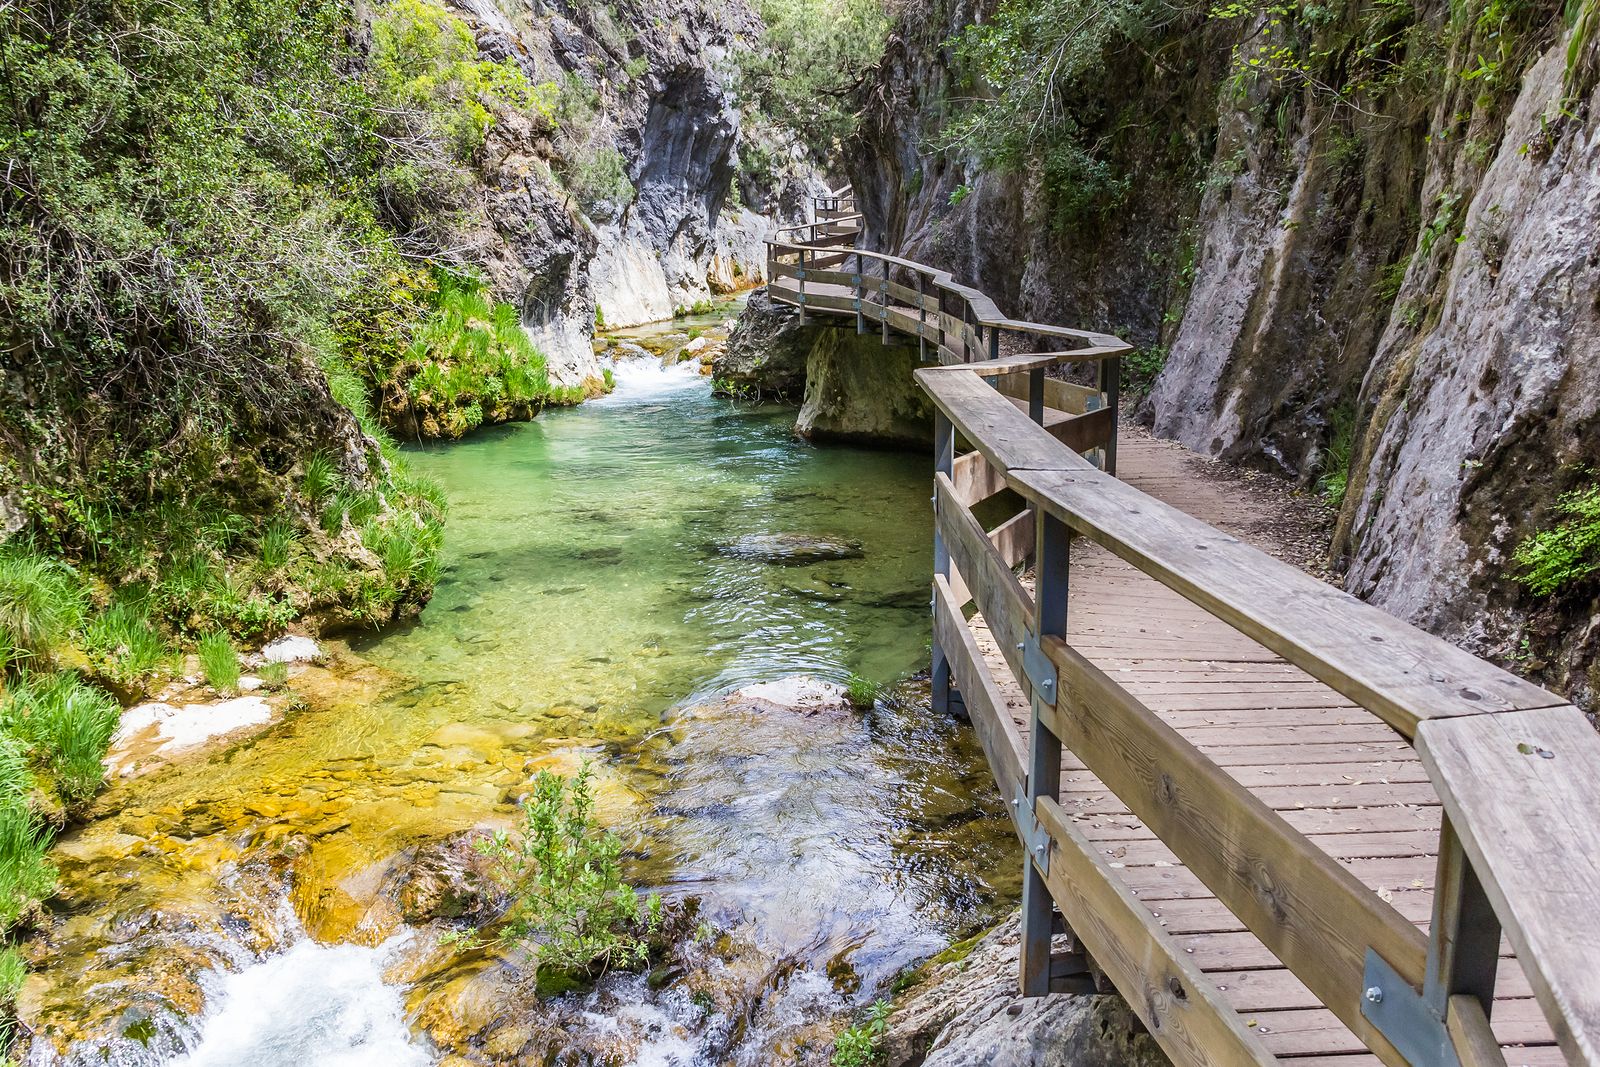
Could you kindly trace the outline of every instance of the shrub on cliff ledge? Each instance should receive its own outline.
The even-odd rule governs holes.
[[[1600,486],[1568,492],[1557,500],[1555,511],[1564,519],[1550,529],[1533,534],[1520,543],[1513,556],[1517,580],[1538,596],[1548,596],[1600,573]]]

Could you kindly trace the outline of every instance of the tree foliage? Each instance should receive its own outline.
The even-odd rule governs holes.
[[[832,159],[837,143],[852,132],[856,123],[854,91],[861,76],[879,61],[891,22],[882,0],[757,0],[756,6],[764,25],[762,39],[740,53],[737,86],[743,102],[797,133],[819,158]]]

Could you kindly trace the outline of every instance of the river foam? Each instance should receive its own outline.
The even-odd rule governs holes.
[[[375,949],[353,945],[324,946],[308,939],[242,970],[214,976],[197,1044],[174,1064],[192,1067],[427,1067],[437,1061],[431,1053],[413,1042],[405,1020],[400,990],[383,982],[383,968],[399,938]]]

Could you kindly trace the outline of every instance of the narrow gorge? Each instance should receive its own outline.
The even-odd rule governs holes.
[[[987,380],[1042,429],[1092,415],[1187,500],[1233,500],[1216,529],[1595,713],[1600,680],[1600,13],[1594,0],[1184,4],[1123,0],[615,0],[44,0],[0,8],[0,647],[0,1062],[28,1067],[728,1065],[1087,1067],[1179,1062],[1149,1012],[1068,937],[1072,992],[1019,997],[1035,862],[989,728],[951,700],[939,598],[975,597],[974,648],[1000,662],[1013,648],[973,575],[954,572],[938,494],[959,485],[1007,587],[1035,595],[1038,507],[981,455],[984,423],[952,425],[925,377],[953,351],[1015,361]],[[1182,615],[1130,594],[1133,633],[1177,659]],[[1020,693],[1038,693],[1038,634],[1016,641]],[[949,301],[956,289],[994,299],[1010,333]],[[1060,357],[1085,338],[1115,352],[1096,369]],[[1065,449],[1109,470],[1116,452],[1097,439]],[[1327,693],[1304,699],[1307,718],[1345,714]],[[1224,702],[1215,731],[1259,729]],[[1161,659],[1150,701],[1187,669]],[[1073,625],[1116,631],[1088,606]]]

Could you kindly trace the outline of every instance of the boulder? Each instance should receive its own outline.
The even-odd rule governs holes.
[[[406,922],[418,923],[433,919],[467,918],[478,922],[492,917],[506,906],[508,896],[493,879],[494,862],[478,850],[477,843],[493,838],[489,831],[474,828],[419,847],[409,860],[398,865],[390,877],[386,895],[395,900]]]
[[[712,372],[723,394],[770,400],[800,400],[806,389],[807,358],[824,326],[800,324],[798,315],[793,308],[772,302],[764,290],[756,290],[751,294],[723,350],[715,359]]]

